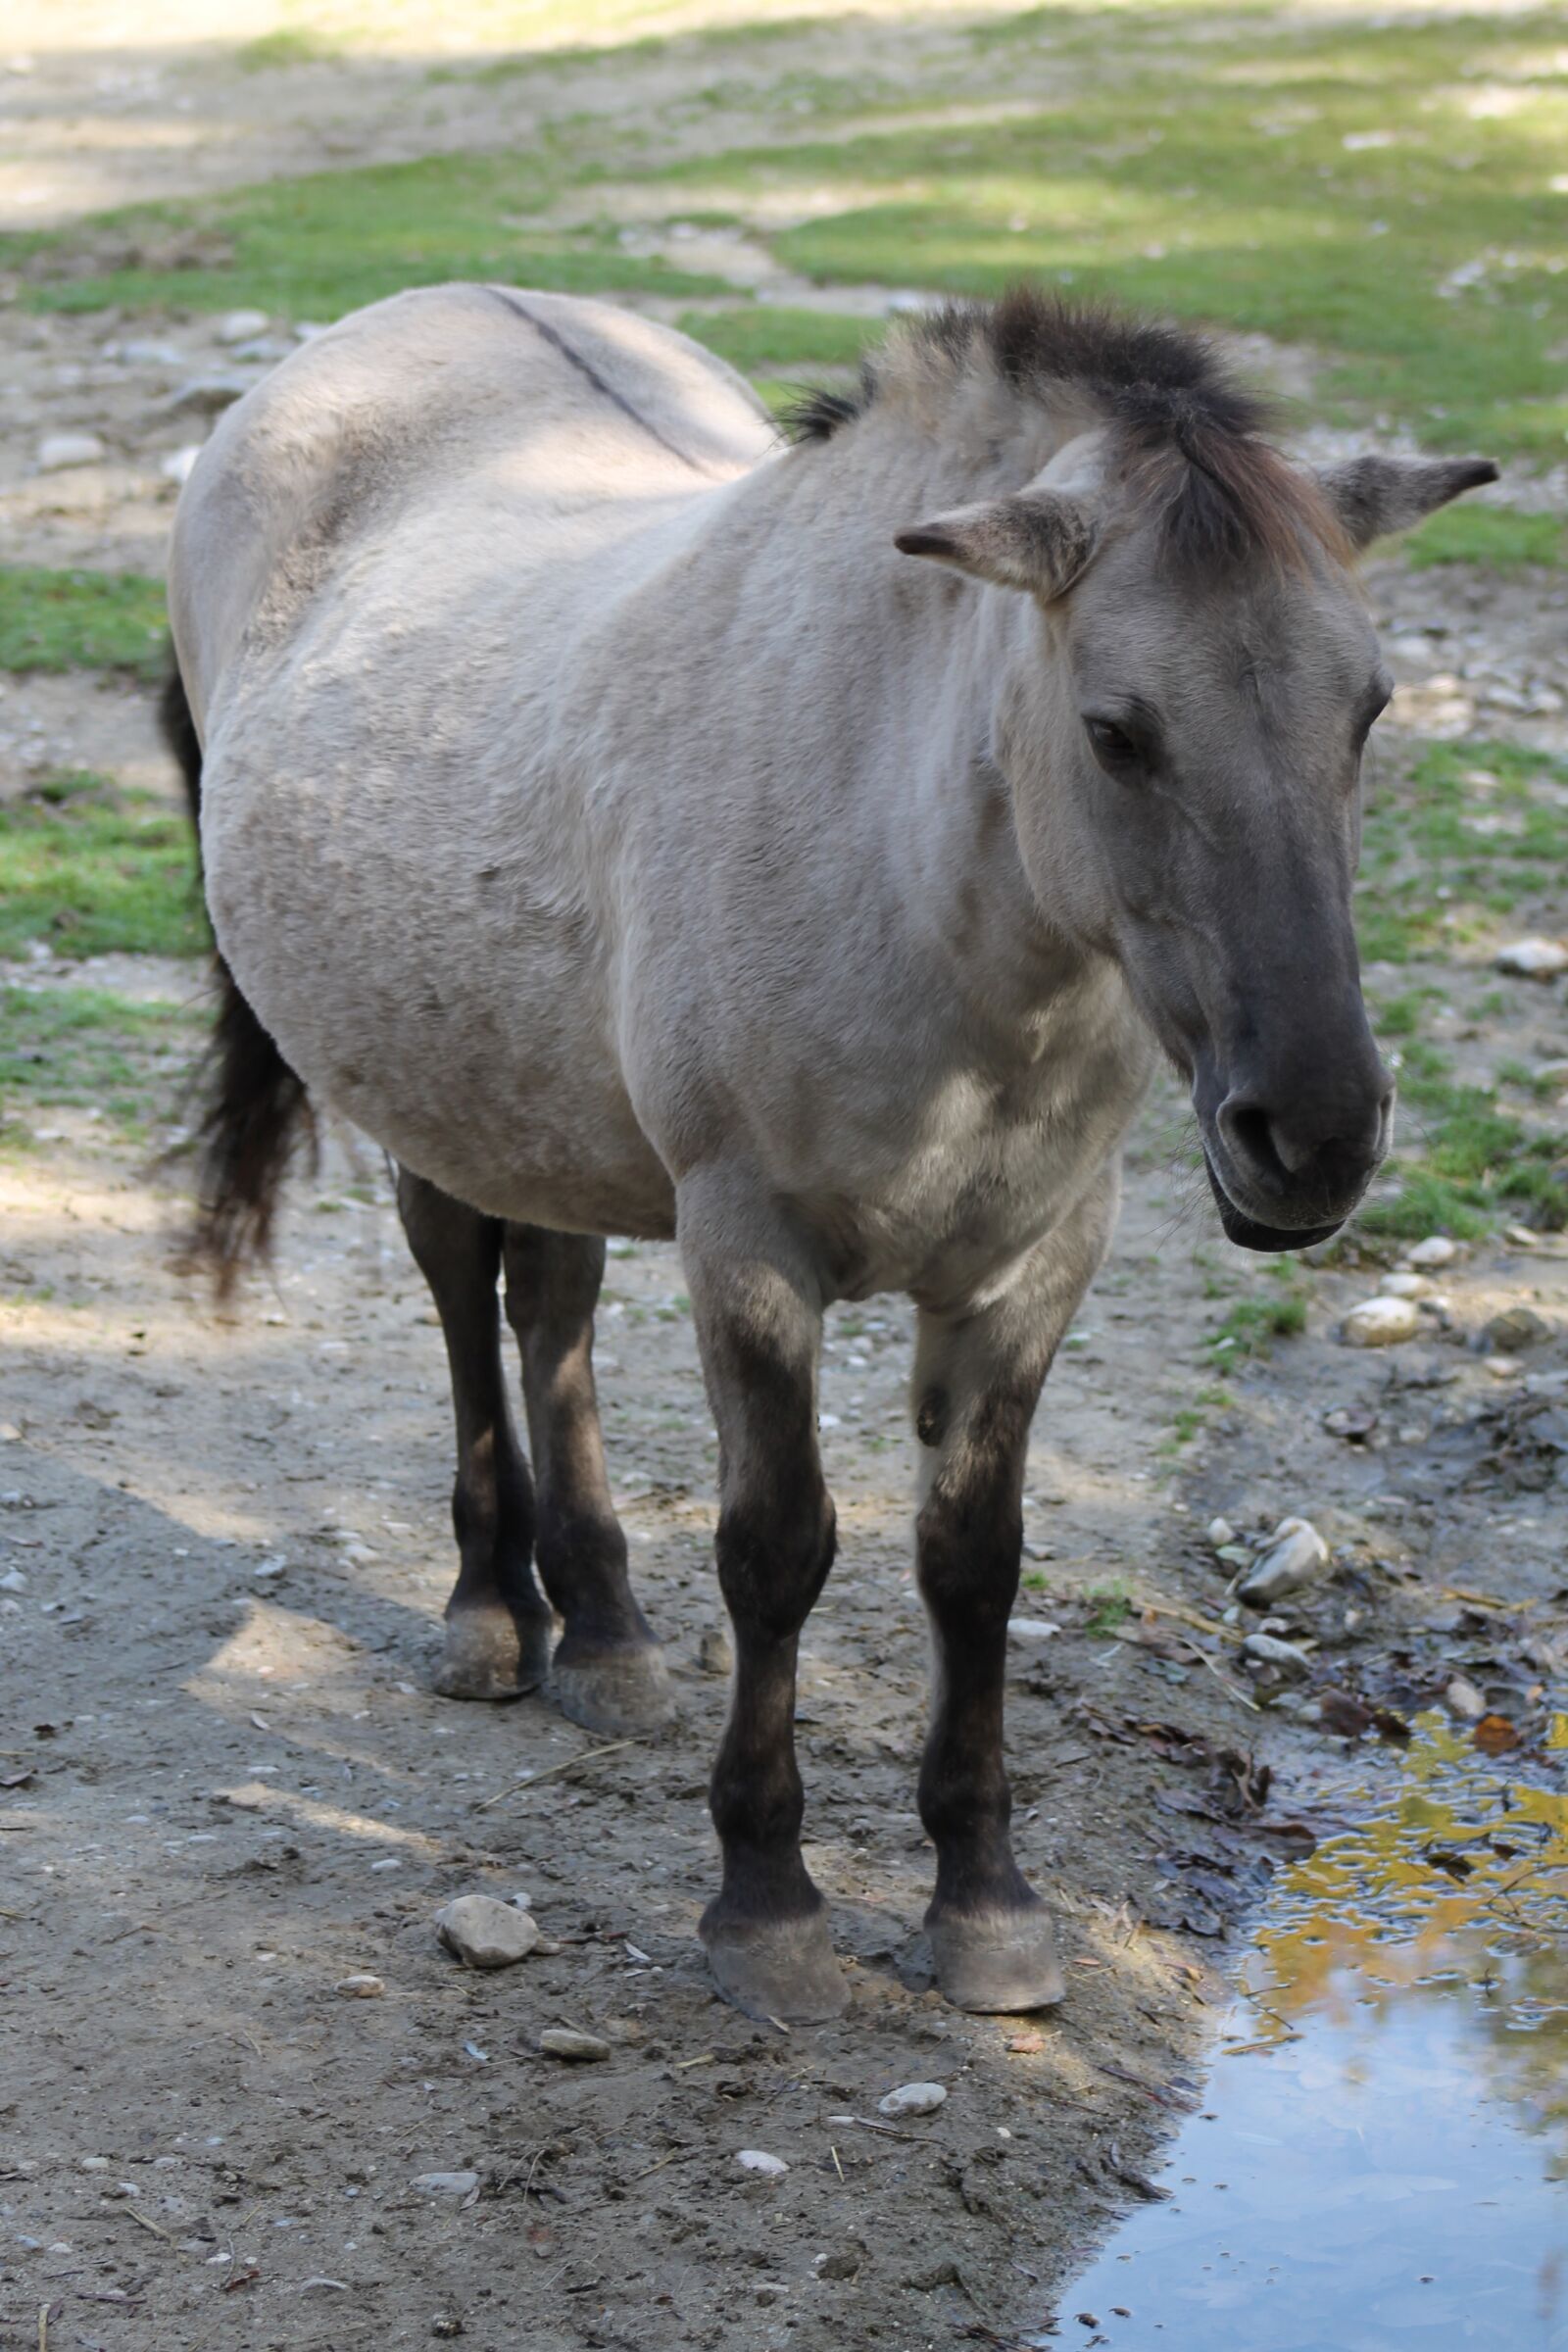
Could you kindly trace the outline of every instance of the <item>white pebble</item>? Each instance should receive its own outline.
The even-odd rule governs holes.
[[[224,345],[242,342],[266,332],[270,323],[269,314],[257,309],[238,309],[224,316],[216,326],[216,339]]]
[[[488,1970],[510,1966],[525,1957],[539,1941],[540,1932],[533,1918],[512,1905],[482,1893],[458,1897],[437,1911],[434,1922],[441,1944],[469,1968]]]
[[[611,2045],[599,2036],[572,2029],[551,2027],[539,2035],[539,2046],[542,2052],[566,2063],[590,2063],[607,2059],[611,2054]]]
[[[383,1998],[385,1991],[384,1982],[378,1976],[365,1972],[349,1975],[334,1985],[335,1992],[345,1997],[361,1999]]]
[[[1305,1652],[1295,1644],[1272,1636],[1257,1633],[1248,1636],[1243,1644],[1243,1655],[1295,1677],[1301,1677],[1311,1673],[1310,1661]]]
[[[1416,1304],[1408,1298],[1380,1295],[1357,1305],[1347,1315],[1342,1326],[1344,1344],[1358,1348],[1377,1348],[1400,1344],[1416,1336],[1422,1325]]]
[[[1501,972],[1547,981],[1568,969],[1568,949],[1558,941],[1539,936],[1533,936],[1505,945],[1494,956],[1494,966]]]
[[[1406,1252],[1406,1261],[1412,1268],[1423,1269],[1446,1266],[1453,1262],[1458,1254],[1458,1247],[1448,1236],[1433,1235],[1422,1240]]]
[[[878,2103],[878,2112],[891,2118],[917,2116],[933,2113],[945,2103],[948,2095],[946,2087],[941,2083],[916,2082],[901,2085],[884,2096]]]
[[[786,2174],[790,2168],[786,2161],[767,2152],[752,2149],[745,2149],[738,2152],[736,2160],[741,2168],[751,2173],[771,2178],[780,2177]]]
[[[1230,1522],[1222,1516],[1217,1516],[1208,1523],[1205,1533],[1207,1542],[1216,1549],[1236,1542],[1236,1531]]]
[[[1311,1523],[1298,1517],[1281,1520],[1268,1544],[1236,1589],[1237,1598],[1250,1606],[1263,1607],[1318,1580],[1327,1572],[1331,1559],[1326,1542]]]
[[[100,463],[107,455],[106,446],[99,436],[91,432],[78,433],[65,432],[46,436],[39,444],[36,461],[38,470],[47,472]]]
[[[1446,1704],[1451,1712],[1466,1721],[1479,1721],[1487,1712],[1486,1700],[1476,1686],[1464,1677],[1455,1675],[1445,1691]]]
[[[1009,1621],[1009,1633],[1021,1641],[1036,1642],[1048,1640],[1060,1634],[1060,1626],[1054,1622],[1030,1617],[1015,1617]]]
[[[1410,1299],[1418,1299],[1432,1296],[1434,1286],[1428,1277],[1416,1271],[1397,1271],[1387,1274],[1383,1279],[1380,1295],[1389,1298]]]
[[[411,2183],[414,2189],[427,2194],[466,2196],[478,2188],[480,2176],[474,2171],[456,2171],[452,2172],[432,2172],[416,2177]]]

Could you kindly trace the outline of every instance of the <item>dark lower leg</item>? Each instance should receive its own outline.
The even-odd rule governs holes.
[[[528,1470],[514,1434],[502,1368],[496,1286],[501,1254],[501,1226],[400,1169],[397,1200],[406,1234],[440,1314],[450,1364],[456,1422],[458,1462],[452,1516],[460,1553],[460,1577],[447,1605],[445,1647],[435,1686],[447,1695],[490,1698],[512,1696],[538,1686],[547,1671],[552,1617],[530,1570],[534,1504]]]
[[[822,1590],[834,1553],[834,1517],[817,1455],[814,1373],[821,1321],[810,1271],[761,1202],[720,1199],[714,1246],[694,1214],[682,1223],[682,1242],[720,1448],[721,1497],[715,1547],[720,1584],[732,1624],[735,1663],[729,1715],[710,1783],[710,1809],[722,1849],[722,1885],[701,1921],[703,1939],[719,1987],[749,2015],[802,2024],[840,2015],[849,1992],[832,1951],[825,1907],[800,1852],[804,1794],[793,1742],[800,1630]]]
[[[980,1402],[961,1427],[939,1440],[943,1456],[917,1524],[917,1571],[934,1637],[935,1674],[932,1715],[919,1782],[920,1815],[937,1847],[937,1887],[926,1920],[943,1990],[965,2009],[1008,2011],[1045,2005],[1062,1997],[1049,1918],[1015,1863],[1009,1838],[1010,1790],[1004,1761],[1004,1683],[1008,1620],[1018,1585],[1022,1536],[1020,1489],[1032,1396]]]
[[[615,1516],[607,1473],[592,1364],[593,1315],[603,1276],[605,1250],[602,1241],[512,1225],[504,1230],[507,1312],[519,1341],[537,1492],[535,1554],[541,1581],[565,1626],[553,1662],[553,1690],[565,1712],[594,1729],[630,1731],[654,1727],[671,1715],[672,1699],[662,1651],[629,1585],[626,1539]]]

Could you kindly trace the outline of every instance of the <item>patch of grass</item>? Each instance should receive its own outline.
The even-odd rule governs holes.
[[[1534,1131],[1499,1104],[1494,1092],[1452,1079],[1443,1056],[1430,1048],[1423,1053],[1406,1049],[1398,1077],[1404,1136],[1395,1169],[1400,1178],[1398,1191],[1365,1203],[1355,1222],[1360,1230],[1375,1237],[1412,1239],[1441,1230],[1462,1239],[1477,1237],[1501,1215],[1514,1214],[1552,1231],[1568,1225],[1568,1135]]]
[[[280,27],[242,44],[234,53],[235,62],[244,72],[259,72],[305,64],[331,62],[343,55],[341,45],[319,30],[304,27]]]
[[[273,182],[196,201],[125,209],[68,231],[0,237],[0,267],[20,270],[28,307],[68,311],[161,307],[199,312],[253,305],[276,316],[325,319],[409,287],[459,279],[498,281],[579,294],[642,292],[684,300],[734,292],[726,279],[626,253],[609,221],[565,229],[546,229],[529,217],[581,175],[546,133],[516,154],[451,155]]]
[[[1508,508],[1457,505],[1439,511],[1406,537],[1403,543],[1404,561],[1414,569],[1458,564],[1481,565],[1508,573],[1530,566],[1568,567],[1568,526],[1554,514],[1522,513]]]
[[[1317,348],[1325,357],[1318,391],[1343,417],[1396,416],[1429,444],[1561,458],[1568,409],[1556,349],[1568,328],[1568,276],[1559,269],[1568,198],[1552,186],[1551,158],[1568,149],[1568,85],[1526,62],[1552,40],[1547,18],[1328,21],[1262,9],[1187,38],[1186,10],[1081,13],[1048,7],[975,33],[998,66],[1012,42],[1080,45],[1055,100],[1002,117],[875,124],[846,138],[749,148],[669,170],[671,181],[744,205],[748,195],[810,188],[809,216],[773,236],[778,258],[817,282],[875,282],[992,297],[1022,276]],[[1507,107],[1485,103],[1488,75],[1508,83]],[[837,212],[821,201],[835,184],[845,191]]]
[[[1306,1304],[1304,1298],[1294,1293],[1274,1298],[1249,1298],[1238,1301],[1204,1344],[1209,1356],[1218,1365],[1229,1366],[1246,1358],[1267,1356],[1275,1339],[1298,1336],[1306,1326]],[[1295,1279],[1290,1269],[1285,1269],[1285,1279]]]
[[[1111,1638],[1133,1613],[1134,1605],[1129,1589],[1123,1580],[1112,1580],[1089,1586],[1085,1596],[1090,1610],[1085,1630],[1093,1638]]]
[[[1516,745],[1473,741],[1426,745],[1402,772],[1386,768],[1369,795],[1356,898],[1356,926],[1363,961],[1403,962],[1422,955],[1449,955],[1455,946],[1482,940],[1505,916],[1555,889],[1568,859],[1568,808],[1554,797],[1568,781],[1568,761]]]
[[[206,950],[208,935],[197,888],[194,839],[185,818],[149,794],[120,793],[95,775],[79,773],[54,778],[28,798],[0,810],[0,956],[17,956],[35,939],[58,954],[79,957],[117,951],[193,956]]]
[[[856,367],[863,353],[881,341],[886,331],[885,319],[773,305],[755,305],[720,312],[683,314],[677,322],[681,329],[747,374],[760,374],[795,367]]]
[[[168,623],[164,588],[159,581],[139,574],[0,565],[0,669],[61,671],[81,667],[121,668],[150,680],[160,677],[168,662]]]
[[[1169,1433],[1160,1443],[1156,1450],[1161,1458],[1171,1458],[1193,1442],[1206,1425],[1206,1413],[1197,1405],[1178,1409],[1173,1417]]]
[[[15,1113],[58,1107],[93,1110],[125,1139],[144,1143],[153,1126],[175,1113],[201,1031],[201,1015],[180,1005],[132,1002],[95,988],[0,986],[0,1143],[24,1150],[31,1144],[31,1129]]]

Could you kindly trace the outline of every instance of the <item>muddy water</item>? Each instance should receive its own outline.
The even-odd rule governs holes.
[[[1119,2352],[1568,2352],[1568,1717],[1560,1717],[1545,1758],[1489,1757],[1435,1718],[1421,1721],[1394,1792],[1340,1791],[1340,1816],[1354,1823],[1278,1877],[1222,2034],[1202,2111],[1187,2121],[1156,2182],[1167,2198],[1142,2206],[1066,2294],[1039,2344],[1115,2347]]]

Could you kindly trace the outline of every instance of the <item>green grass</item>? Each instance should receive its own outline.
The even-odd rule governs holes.
[[[1237,1302],[1204,1344],[1211,1362],[1226,1369],[1246,1358],[1267,1356],[1275,1339],[1298,1336],[1306,1326],[1306,1306],[1304,1298],[1292,1293],[1275,1298],[1249,1298]]]
[[[547,134],[514,155],[455,155],[279,181],[188,203],[139,207],[103,215],[74,230],[0,238],[0,266],[20,269],[29,307],[65,311],[166,308],[197,312],[254,305],[275,316],[324,319],[406,288],[452,279],[499,280],[574,294],[651,293],[681,300],[733,293],[727,280],[627,254],[611,222],[550,230],[530,218],[574,174],[567,150],[558,159]]]
[[[1418,1149],[1421,1157],[1401,1169],[1399,1191],[1365,1204],[1356,1221],[1362,1231],[1375,1237],[1414,1239],[1439,1231],[1473,1239],[1505,1214],[1556,1231],[1568,1223],[1568,1136],[1535,1131],[1500,1105],[1494,1092],[1452,1079],[1443,1056],[1430,1048],[1407,1051],[1399,1073],[1400,1128]]]
[[[1085,1629],[1089,1637],[1111,1638],[1133,1613],[1134,1604],[1127,1585],[1118,1579],[1090,1586],[1085,1596],[1090,1610]]]
[[[1549,186],[1568,145],[1568,83],[1548,67],[1525,71],[1559,35],[1550,17],[1323,24],[1264,9],[1212,24],[1211,38],[1184,39],[1188,11],[1109,11],[1096,18],[1097,57],[1063,74],[1060,101],[983,122],[870,126],[850,138],[746,148],[669,172],[673,188],[721,193],[729,205],[810,189],[808,217],[773,236],[775,256],[816,282],[887,283],[991,297],[1021,276],[1316,347],[1324,358],[1318,396],[1333,414],[1397,417],[1431,444],[1560,459],[1568,426],[1568,399],[1556,351],[1568,330],[1567,196]],[[972,35],[1004,79],[1011,58],[1027,73],[1029,43],[1073,38],[1083,16],[1056,7],[1005,18]],[[1510,80],[1510,112],[1472,111],[1478,88],[1493,74]],[[841,210],[821,201],[835,182],[846,190]]]
[[[1024,276],[1308,347],[1320,360],[1312,405],[1340,419],[1399,421],[1432,445],[1560,461],[1568,423],[1561,347],[1568,336],[1568,193],[1554,186],[1568,151],[1568,89],[1553,14],[1340,19],[1258,4],[1221,16],[1180,1],[1116,9],[1051,5],[950,30],[873,28],[854,74],[813,71],[788,22],[654,38],[640,7],[589,0],[579,29],[612,41],[570,54],[575,76],[683,64],[678,89],[633,122],[584,110],[534,125],[518,148],[313,175],[0,239],[0,269],[18,270],[32,306],[211,309],[251,302],[277,314],[322,318],[399,287],[448,276],[504,277],[564,290],[730,296],[732,308],[693,330],[770,383],[796,365],[847,365],[860,328],[823,311],[767,312],[736,287],[625,252],[609,219],[563,228],[539,217],[564,196],[623,188],[646,219],[650,189],[667,219],[737,220],[808,280],[990,295]],[[1560,562],[1561,542],[1540,518],[1486,509],[1484,521],[1417,536],[1414,561]],[[243,62],[277,67],[320,52],[304,27],[250,43]],[[521,51],[495,71],[538,74],[565,54]],[[746,145],[722,144],[728,117],[765,127]],[[718,130],[714,152],[691,154],[693,123]]]
[[[1421,956],[1448,956],[1455,948],[1483,943],[1502,922],[1527,927],[1535,919],[1556,929],[1562,917],[1550,912],[1568,867],[1568,809],[1543,792],[1568,786],[1568,761],[1519,746],[1488,741],[1429,744],[1403,771],[1380,752],[1368,796],[1360,876],[1356,885],[1356,928],[1363,962],[1402,963]]]
[[[118,792],[96,776],[82,773],[55,778],[26,799],[0,809],[0,956],[15,957],[37,940],[59,955],[79,957],[117,951],[192,956],[205,951],[208,933],[197,891],[193,835],[184,817],[151,795]]]
[[[886,335],[885,319],[767,304],[717,312],[684,314],[677,322],[682,329],[745,373],[756,375],[798,367],[852,368]]]
[[[160,676],[168,661],[168,624],[163,584],[144,575],[8,565],[0,567],[0,668],[15,671],[106,667],[125,669],[150,680]]]
[[[280,27],[244,43],[236,53],[236,62],[245,72],[259,72],[298,65],[332,62],[342,55],[341,45],[323,32],[306,27]]]
[[[1483,565],[1505,573],[1532,566],[1568,567],[1568,524],[1551,514],[1528,514],[1505,508],[1458,505],[1438,512],[1404,539],[1403,559],[1414,569],[1456,564]]]
[[[28,1150],[37,1113],[64,1107],[92,1110],[122,1139],[144,1144],[154,1125],[174,1115],[187,1081],[201,1027],[201,1014],[175,1004],[138,1003],[96,988],[0,986],[0,1149]]]

